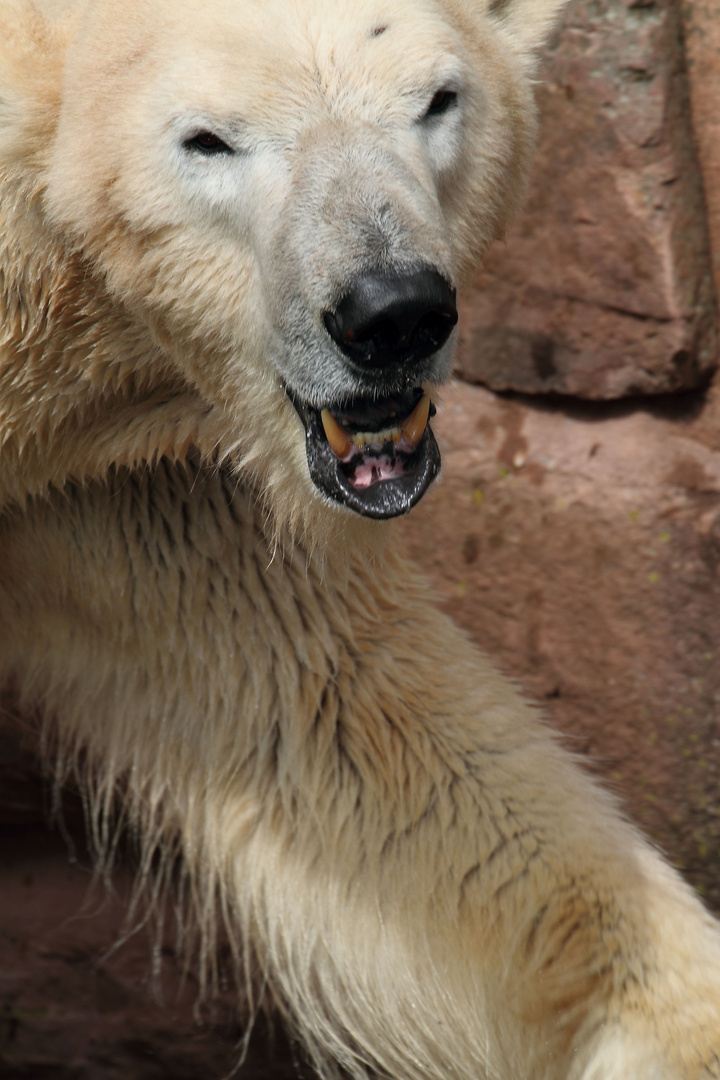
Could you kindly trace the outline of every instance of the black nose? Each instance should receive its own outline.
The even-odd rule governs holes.
[[[334,312],[326,312],[323,317],[327,331],[343,352],[358,365],[377,369],[400,364],[415,363],[433,354],[445,343],[457,321],[455,291],[438,272],[428,268],[406,274],[394,275],[367,272],[357,280],[350,291],[343,296]]]

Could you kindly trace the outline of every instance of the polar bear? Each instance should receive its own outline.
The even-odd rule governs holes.
[[[628,823],[516,692],[439,611],[400,551],[391,519],[412,509],[439,471],[432,402],[450,367],[458,290],[519,203],[533,143],[532,57],[563,0],[60,0],[0,0],[0,305],[0,684],[14,685],[25,716],[43,716],[43,744],[61,778],[75,772],[85,788],[97,858],[107,867],[121,826],[141,836],[140,881],[181,888],[210,990],[217,935],[228,935],[242,985],[268,987],[321,1075],[426,1080],[687,1080],[720,1076],[720,932],[695,896]]]

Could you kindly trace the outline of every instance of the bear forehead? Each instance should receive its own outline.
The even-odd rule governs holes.
[[[297,3],[286,0],[213,0],[212,5],[203,5],[194,0],[173,0],[173,4],[147,0],[126,1],[121,7],[103,0],[93,0],[87,5],[75,42],[72,68],[92,68],[110,78],[131,73],[139,67],[182,69],[187,62],[199,67],[204,61],[220,74],[225,67],[237,78],[260,68],[265,79],[269,63],[275,79],[282,81],[285,63],[316,73],[371,62],[401,52],[405,67],[443,51],[459,41],[444,8],[435,0],[394,0],[391,9],[385,0],[301,0]]]
[[[458,81],[464,47],[461,37],[437,0],[394,0],[391,12],[386,0],[242,0],[215,0],[208,6],[193,0],[126,0],[121,9],[105,0],[91,0],[79,25],[67,62],[64,95],[65,115],[75,129],[118,131],[129,124],[150,129],[185,110],[204,110],[210,116],[256,121],[289,137],[319,98],[352,112],[358,118],[379,108],[387,115],[408,109],[410,95],[433,93],[435,83]]]

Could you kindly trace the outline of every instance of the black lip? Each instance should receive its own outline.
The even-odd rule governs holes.
[[[360,515],[376,519],[388,519],[408,513],[422,497],[440,470],[441,459],[438,446],[429,424],[414,452],[409,455],[402,455],[405,472],[404,476],[379,482],[361,490],[352,484],[343,467],[343,462],[337,458],[326,439],[319,410],[300,402],[289,392],[289,396],[304,425],[306,434],[306,455],[311,478],[320,491],[335,502],[352,510]],[[364,430],[378,430],[382,425],[377,424],[378,410],[382,408],[382,402],[367,400],[367,415],[372,424]],[[364,412],[362,399],[350,403],[338,413],[343,416],[351,414],[360,418]],[[401,415],[408,415],[422,391],[415,391],[411,397],[409,406]]]

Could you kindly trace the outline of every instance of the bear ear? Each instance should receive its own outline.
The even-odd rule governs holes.
[[[486,0],[486,16],[493,22],[516,51],[529,56],[544,42],[568,0]]]

